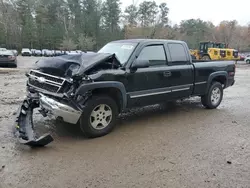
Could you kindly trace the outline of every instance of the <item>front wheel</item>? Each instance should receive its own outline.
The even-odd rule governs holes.
[[[94,138],[103,136],[109,133],[115,128],[117,116],[118,116],[118,107],[116,103],[111,97],[107,96],[93,96],[86,104],[84,108],[84,111],[80,119],[80,127],[85,136],[86,136],[90,138]]]
[[[223,88],[221,83],[217,82],[213,82],[211,85],[207,94],[201,97],[201,101],[203,105],[204,106],[209,109],[213,109],[217,108],[220,104],[223,98]]]
[[[250,64],[250,60],[248,60],[250,59],[246,60],[246,63]]]

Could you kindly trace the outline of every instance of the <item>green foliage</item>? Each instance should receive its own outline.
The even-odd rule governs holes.
[[[78,45],[79,49],[84,50],[82,51],[94,50],[94,48],[96,44],[95,40],[91,37],[84,36],[84,34],[80,34],[79,38],[78,39]]]
[[[184,20],[178,25],[171,26],[168,16],[169,9],[166,3],[158,4],[153,0],[142,1],[139,5],[134,4],[130,5],[122,12],[120,0],[0,0],[0,46],[3,47],[19,49],[25,47],[40,49],[62,49],[73,50],[77,49],[88,50],[97,50],[106,43],[113,40],[128,38],[158,38],[183,40],[187,42],[190,48],[197,48],[201,40],[210,40],[228,43],[230,47],[242,50],[246,50],[250,49],[250,27],[239,26],[236,20],[228,21],[222,21],[218,26],[214,26],[211,22],[207,22],[199,19]]]
[[[102,12],[103,16],[103,27],[107,30],[108,30],[112,33],[118,30],[119,30],[119,24],[121,11],[120,8],[120,0],[105,0],[103,4]]]
[[[199,19],[192,19],[188,20],[185,20],[181,22],[180,27],[180,33],[184,35],[183,39],[188,43],[189,47],[193,49],[198,47],[200,41],[203,41],[208,39],[209,33],[209,24],[206,22]]]
[[[65,37],[63,41],[62,40],[61,49],[66,50],[75,50],[77,46],[71,38]]]
[[[135,5],[131,5],[127,7],[126,8],[124,13],[126,14],[124,16],[127,21],[130,26],[137,26],[138,12],[137,7]]]
[[[168,8],[166,3],[162,3],[159,5],[160,11],[160,22],[161,26],[166,26],[168,23],[168,18],[169,8]]]
[[[139,15],[139,19],[141,22],[141,26],[144,27],[152,26],[152,24],[154,24],[156,20],[156,16],[158,12],[158,8],[156,2],[154,1],[146,1],[142,2],[139,6],[138,15]]]

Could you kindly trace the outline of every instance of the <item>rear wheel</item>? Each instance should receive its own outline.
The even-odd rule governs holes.
[[[213,82],[211,85],[207,94],[201,97],[201,101],[203,105],[204,106],[209,109],[213,109],[217,108],[220,104],[223,98],[223,88],[221,83],[217,82]]]
[[[118,107],[116,103],[111,97],[107,96],[101,96],[94,96],[88,101],[87,102],[85,106],[84,111],[80,119],[80,127],[85,136],[89,137],[90,138],[100,137],[105,135],[109,133],[115,128],[117,116],[118,116]]]
[[[250,64],[250,59],[249,59],[245,61],[247,62],[246,63]]]

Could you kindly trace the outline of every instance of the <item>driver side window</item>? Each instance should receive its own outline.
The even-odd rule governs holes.
[[[143,48],[139,55],[137,59],[142,60],[149,60],[150,66],[162,66],[166,65],[166,57],[163,45],[154,45],[150,46],[147,46]]]

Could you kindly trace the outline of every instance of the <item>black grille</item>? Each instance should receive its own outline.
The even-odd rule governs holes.
[[[51,92],[61,93],[65,91],[69,86],[69,82],[65,79],[60,77],[58,77],[41,72],[34,70],[33,70],[29,73],[29,77],[28,84],[32,87],[37,88]]]
[[[36,80],[29,78],[29,84],[35,87],[51,92],[56,92],[58,91],[60,87],[59,86],[55,86],[50,84],[45,83],[41,83]]]
[[[44,74],[37,72],[31,71],[31,73],[30,74],[38,77],[42,77],[49,81],[55,82],[61,84],[64,82],[64,79],[59,78],[55,77],[45,74]]]

